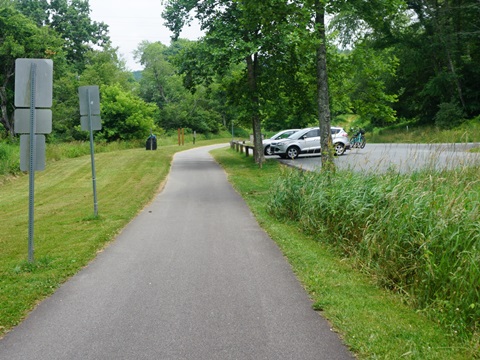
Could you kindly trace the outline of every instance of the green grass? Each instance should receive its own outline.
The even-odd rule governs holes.
[[[9,143],[0,141],[0,177],[5,174],[15,174],[20,172],[19,167],[20,169],[20,153],[19,146],[10,144]]]
[[[20,174],[20,152],[19,137],[8,141],[0,139],[0,183],[5,180],[5,175],[16,175]],[[73,142],[53,143],[47,143],[46,150],[46,162],[57,161],[64,159],[74,158],[90,154],[90,141],[71,141]],[[131,140],[127,141],[119,141],[113,142],[95,141],[94,147],[95,153],[100,153],[131,149],[144,149],[146,140]],[[197,134],[195,142],[212,141],[216,139],[223,139],[220,141],[228,141],[231,136],[229,132],[225,131],[216,134]],[[165,134],[157,137],[157,143],[158,147],[173,146],[180,144],[176,131],[174,134]],[[188,133],[184,135],[182,146],[193,145],[193,134]]]
[[[408,123],[395,125],[384,129],[379,128],[372,131],[367,132],[367,141],[374,143],[461,143],[480,142],[480,116],[469,121],[454,129],[441,129],[432,125],[425,126]]]
[[[293,193],[298,198],[314,198],[319,191],[311,192],[303,184],[314,181],[313,175],[283,168],[275,161],[268,161],[260,170],[250,159],[240,156],[233,151],[214,151],[216,159],[223,165],[235,187],[246,200],[261,225],[277,243],[291,264],[294,271],[309,293],[314,303],[314,308],[322,312],[331,322],[350,348],[362,359],[471,359],[480,357],[478,332],[469,337],[457,334],[445,324],[412,307],[410,299],[400,292],[386,290],[370,267],[358,268],[362,263],[361,258],[352,253],[351,234],[341,233],[342,227],[348,228],[352,224],[358,236],[354,241],[359,242],[365,226],[357,220],[368,214],[368,208],[351,207],[359,218],[352,219],[339,206],[333,205],[329,209],[326,202],[321,209],[317,206],[315,214],[307,213],[312,203],[293,200]],[[351,204],[351,194],[359,188],[346,189],[360,179],[346,179],[343,196],[333,184],[330,195],[339,197],[338,201]],[[372,181],[361,184],[368,191],[381,193],[380,188],[371,189]],[[352,200],[363,205],[361,196],[367,196],[365,191]],[[392,231],[400,230],[402,220],[398,219]],[[295,172],[299,178],[304,177],[303,183],[297,178],[292,180],[290,172]],[[321,211],[329,213],[334,218],[322,217]],[[468,279],[472,287],[479,283],[473,279]],[[404,203],[411,202],[409,197]],[[458,190],[461,194],[465,188]],[[303,215],[297,217],[296,212]],[[445,256],[453,256],[451,252]]]
[[[5,178],[0,187],[0,336],[20,322],[38,301],[53,293],[58,286],[85,266],[155,195],[168,173],[172,156],[175,152],[192,148],[192,143],[184,146],[164,146],[155,151],[136,149],[99,153],[95,155],[97,175],[98,217],[94,217],[90,155],[47,162],[46,170],[35,174],[35,263],[28,263],[28,204],[29,192],[28,175],[22,174],[18,176]],[[203,145],[229,141],[221,140],[201,141]]]
[[[411,121],[400,120],[398,123],[383,127],[375,127],[367,122],[365,122],[358,116],[350,114],[338,116],[332,120],[332,125],[342,126],[347,132],[352,133],[352,128],[356,129],[361,128],[367,129],[367,142],[374,143],[459,143],[480,142],[480,117],[473,118],[452,129],[444,129],[434,125],[424,125]]]

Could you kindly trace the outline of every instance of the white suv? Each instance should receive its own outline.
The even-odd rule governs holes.
[[[271,146],[270,146],[272,142],[287,138],[296,132],[302,130],[300,129],[290,129],[286,130],[283,130],[274,135],[268,139],[263,140],[263,144],[264,154],[267,155],[273,155],[272,151],[271,150]]]
[[[290,158],[292,159],[297,158],[300,154],[311,153],[319,153],[321,148],[320,143],[320,132],[319,127],[315,127],[311,128],[307,128],[297,132],[286,139],[272,142],[271,145],[272,153],[283,158]],[[343,155],[346,149],[350,149],[350,143],[348,137],[348,135],[342,127],[331,127],[332,141],[334,147],[335,155]]]

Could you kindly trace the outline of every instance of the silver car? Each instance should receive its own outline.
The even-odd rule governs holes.
[[[300,154],[313,153],[319,153],[321,149],[320,142],[320,132],[319,127],[314,127],[312,128],[307,128],[297,132],[286,139],[275,141],[271,143],[271,147],[273,154],[278,155],[283,158],[287,158],[296,159]],[[331,127],[332,141],[334,147],[335,155],[343,155],[346,150],[351,148],[347,133],[342,127]]]
[[[301,130],[302,129],[289,129],[287,130],[283,130],[279,132],[271,137],[267,139],[263,140],[263,150],[265,155],[273,155],[272,151],[271,150],[271,143],[275,141],[287,138],[291,135]]]

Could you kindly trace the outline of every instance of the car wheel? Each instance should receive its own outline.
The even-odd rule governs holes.
[[[334,144],[334,148],[335,154],[336,156],[340,156],[344,154],[345,150],[345,145],[342,143],[338,142]]]
[[[293,146],[289,148],[288,148],[286,153],[288,158],[294,159],[298,157],[300,152],[298,147],[294,146]]]
[[[270,145],[269,145],[265,147],[264,154],[266,155],[273,155],[272,149]]]

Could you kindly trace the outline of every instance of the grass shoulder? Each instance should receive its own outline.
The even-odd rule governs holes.
[[[382,128],[375,128],[367,132],[367,141],[374,143],[463,143],[480,143],[480,117],[478,117],[452,129],[444,129],[430,125],[421,125],[413,123],[401,123]]]
[[[400,296],[378,287],[370,276],[356,270],[352,260],[343,256],[339,251],[322,242],[321,238],[330,234],[317,234],[310,236],[299,231],[299,224],[294,221],[279,221],[269,214],[266,206],[268,202],[270,189],[281,171],[281,165],[276,161],[267,161],[261,170],[250,158],[246,158],[231,150],[222,150],[212,152],[217,161],[222,165],[235,189],[242,195],[256,217],[259,223],[278,245],[290,263],[294,272],[310,295],[314,308],[330,321],[334,330],[338,332],[348,346],[360,359],[470,359],[478,357],[478,344],[472,346],[459,339],[447,335],[443,328],[406,305]]]

